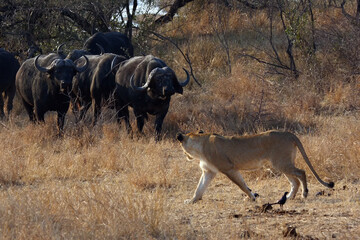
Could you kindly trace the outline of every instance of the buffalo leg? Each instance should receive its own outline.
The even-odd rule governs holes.
[[[61,136],[62,136],[64,125],[65,120],[66,112],[65,113],[63,112],[59,112],[58,110],[57,115],[58,113],[57,119],[58,131],[58,135]]]
[[[129,120],[129,111],[127,106],[122,106],[116,105],[117,115],[117,120],[118,124],[121,124],[121,120],[124,119],[125,121],[126,127],[129,134],[131,131],[131,126]]]
[[[143,132],[143,128],[145,121],[144,119],[146,115],[144,117],[144,114],[140,112],[134,111],[134,112],[136,119],[137,127],[139,132],[141,133]]]
[[[98,118],[101,113],[101,98],[96,98],[92,100],[93,112],[93,119],[92,124],[94,127],[96,123]]]
[[[45,112],[35,105],[34,111],[36,119],[38,122],[44,122],[44,118]]]
[[[1,119],[5,116],[4,111],[4,106],[3,95],[5,94],[1,93],[0,94],[0,119]]]
[[[139,132],[142,133],[143,131],[144,121],[145,123],[144,118],[144,117],[140,115],[141,116],[136,117],[137,121],[137,127]]]
[[[70,100],[70,106],[71,106],[70,108],[75,117],[75,122],[78,123],[81,119],[79,114],[81,105],[80,106],[80,102],[78,98],[73,96],[72,96]]]
[[[79,109],[80,109],[80,119],[78,120],[84,120],[86,114],[91,105],[91,103],[84,103],[83,101],[83,103]]]
[[[29,104],[24,100],[22,100],[24,106],[26,111],[27,111],[30,121],[35,122],[35,119],[34,110],[33,106]]]
[[[5,106],[8,118],[9,116],[10,118],[10,113],[13,107],[13,98],[14,100],[16,90],[15,89],[15,85],[11,86],[5,93],[4,96],[5,102]]]

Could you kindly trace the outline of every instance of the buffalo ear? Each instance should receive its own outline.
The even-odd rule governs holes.
[[[179,83],[177,78],[175,77],[177,76],[174,76],[173,81],[174,88],[176,93],[183,94],[183,88]]]
[[[49,70],[49,71],[45,73],[50,79],[54,79],[54,69],[53,69]]]

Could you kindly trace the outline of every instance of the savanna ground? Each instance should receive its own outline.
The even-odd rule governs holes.
[[[157,143],[153,139],[153,117],[146,123],[144,135],[134,134],[128,135],[123,125],[119,127],[113,119],[113,110],[106,110],[96,127],[90,127],[91,116],[82,123],[76,125],[72,113],[68,114],[63,138],[56,137],[56,119],[53,113],[46,114],[45,124],[31,125],[17,99],[10,121],[0,121],[0,238],[5,239],[237,239],[241,238],[268,239],[284,238],[283,230],[289,230],[288,237],[294,236],[290,230],[295,229],[298,239],[357,239],[360,235],[360,184],[359,180],[360,132],[360,84],[359,75],[348,73],[347,64],[338,64],[339,57],[333,52],[319,51],[316,69],[309,69],[296,80],[276,75],[268,75],[263,65],[236,56],[241,50],[238,44],[245,48],[252,35],[240,35],[230,35],[232,53],[232,74],[225,73],[224,56],[218,42],[204,35],[191,36],[192,56],[202,87],[193,84],[185,88],[184,95],[174,97],[163,127],[163,140]],[[183,201],[191,197],[201,174],[197,161],[188,161],[174,138],[177,131],[188,132],[200,129],[221,134],[250,134],[274,128],[291,131],[299,136],[311,161],[322,179],[335,181],[335,189],[325,189],[312,175],[298,153],[296,164],[306,171],[309,185],[309,197],[304,200],[299,193],[294,200],[289,200],[281,211],[278,205],[265,212],[261,211],[262,204],[276,201],[291,188],[285,176],[263,169],[252,172],[241,172],[249,187],[260,195],[256,202],[249,202],[241,190],[219,173],[205,193],[202,201],[192,205],[185,205]],[[172,64],[181,79],[184,75],[180,69],[181,56],[175,51],[165,53],[155,48],[155,52]],[[266,18],[260,14],[254,17],[260,26]],[[321,26],[325,29],[327,18],[323,16]],[[195,31],[188,25],[183,34]],[[197,22],[194,26],[207,26],[205,22]],[[242,21],[241,26],[246,32],[246,24]],[[299,62],[303,67],[308,63]]]

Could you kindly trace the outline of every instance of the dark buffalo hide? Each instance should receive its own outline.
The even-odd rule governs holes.
[[[0,49],[0,118],[3,118],[5,116],[4,112],[7,112],[8,117],[13,107],[13,99],[15,95],[15,77],[20,65],[16,58],[12,54],[1,48]]]
[[[117,85],[115,98],[119,122],[122,118],[125,120],[128,130],[130,130],[128,105],[132,107],[137,120],[137,126],[139,131],[142,132],[144,121],[147,117],[147,114],[155,115],[156,117],[155,123],[156,139],[159,140],[163,121],[168,111],[171,96],[176,93],[183,94],[183,87],[187,85],[189,81],[189,75],[186,69],[187,79],[183,82],[179,82],[174,71],[165,64],[162,60],[151,55],[143,56],[134,57],[122,63],[117,72],[115,77]]]
[[[58,123],[59,135],[62,131],[66,113],[69,107],[70,100],[69,93],[72,87],[72,81],[73,77],[76,73],[85,71],[88,65],[88,61],[86,57],[83,57],[86,59],[85,64],[79,67],[74,64],[74,62],[68,59],[63,59],[60,55],[53,53],[26,60],[21,66],[16,76],[16,89],[23,103],[31,121],[42,122],[44,121],[44,114],[48,111],[56,111],[58,115]]]
[[[117,32],[98,32],[93,35],[89,38],[88,38],[84,44],[84,49],[92,54],[100,54],[101,52],[100,46],[103,48],[104,52],[118,54],[129,58],[133,56],[133,47],[129,38],[125,35],[121,33]]]
[[[86,55],[89,61],[89,67],[83,72],[76,74],[73,81],[73,88],[72,101],[74,105],[73,110],[76,115],[76,110],[80,108],[80,119],[82,119],[91,105],[92,103],[93,111],[93,125],[96,123],[97,119],[101,112],[101,105],[107,102],[112,103],[111,98],[113,95],[115,87],[115,70],[112,71],[112,65],[115,66],[125,60],[125,57],[110,53],[106,53],[102,55]],[[75,64],[80,64],[85,60],[81,59],[75,60]]]

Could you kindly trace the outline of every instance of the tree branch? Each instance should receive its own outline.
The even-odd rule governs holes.
[[[287,70],[293,70],[290,67],[283,65],[276,64],[262,60],[259,58],[252,55],[246,54],[241,54],[240,56],[244,57],[248,57],[257,61],[260,63],[264,64],[277,68],[279,68]]]
[[[92,35],[93,33],[93,28],[91,24],[84,18],[78,14],[70,10],[71,9],[63,8],[65,9],[61,9],[61,15],[65,16],[69,18],[82,29],[88,33],[88,34]]]
[[[359,26],[360,22],[360,0],[357,0],[357,8],[356,15],[355,17],[346,12],[345,8],[346,0],[343,0],[342,4],[341,2],[341,7],[343,15],[351,22],[355,25]]]
[[[178,45],[173,41],[171,39],[160,34],[150,30],[143,30],[144,31],[148,32],[154,35],[158,38],[162,40],[164,40],[168,41],[174,45],[179,51],[182,55],[187,63],[188,63],[190,70],[190,74],[193,78],[196,83],[201,87],[203,86],[198,82],[198,81],[194,75],[192,66],[190,58],[188,55],[189,54],[184,54],[184,53]],[[134,27],[136,26],[132,27],[139,30],[142,30],[138,27]]]
[[[192,0],[175,0],[175,2],[171,5],[170,9],[167,14],[164,15],[155,20],[155,24],[162,24],[167,23],[173,20],[174,15],[175,15],[180,8],[184,6],[188,3],[194,1]]]
[[[236,0],[247,7],[252,8],[250,9],[255,9],[259,10],[267,8],[268,6],[267,2],[269,1],[265,0],[264,0],[263,4],[259,5],[257,5],[247,2],[249,1],[243,0]]]
[[[294,74],[296,79],[299,75],[299,72],[297,71],[294,57],[292,52],[293,42],[293,41],[286,32],[287,27],[285,23],[284,15],[284,11],[279,2],[280,12],[280,16],[283,27],[283,29],[285,33],[287,39],[288,45],[286,52],[288,54],[289,60],[290,61],[289,64],[290,65],[289,68]]]

